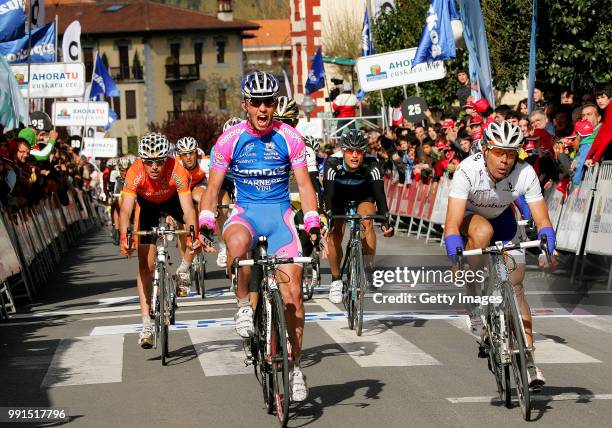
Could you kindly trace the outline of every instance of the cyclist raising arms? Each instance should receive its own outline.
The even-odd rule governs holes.
[[[214,148],[208,189],[200,204],[199,226],[204,234],[214,231],[216,226],[214,208],[225,172],[232,167],[236,188],[236,205],[224,227],[223,233],[230,261],[237,257],[243,258],[256,244],[260,236],[266,236],[268,243],[268,254],[283,257],[301,256],[301,249],[293,221],[293,214],[290,206],[288,183],[291,170],[293,170],[305,212],[305,227],[309,233],[317,235],[320,227],[319,216],[316,210],[316,198],[306,168],[303,141],[294,128],[272,119],[277,100],[278,82],[270,73],[254,71],[243,78],[241,85],[243,98],[241,105],[248,119],[230,128],[219,137]],[[291,394],[294,401],[305,401],[308,392],[305,379],[300,369],[300,357],[304,319],[301,278],[301,266],[289,264],[278,268],[278,280],[282,297],[286,307],[287,329],[294,357],[294,370],[290,373]],[[253,309],[248,290],[249,280],[248,275],[239,275],[236,293],[239,308],[235,318],[237,333],[244,339],[254,334]]]
[[[342,157],[328,157],[325,163],[323,181],[326,209],[331,210],[333,215],[344,215],[347,202],[355,201],[357,205],[357,213],[364,215],[388,215],[388,208],[384,191],[383,176],[375,158],[364,157],[369,144],[367,138],[358,130],[349,130],[343,134],[340,141],[342,150]],[[327,248],[332,279],[329,292],[329,300],[333,303],[341,303],[343,285],[341,276],[340,265],[342,258],[342,240],[344,233],[344,220],[336,219],[331,226],[328,236]],[[364,220],[362,224],[362,238],[364,255],[374,256],[376,252],[376,237],[372,220]],[[393,237],[394,229],[386,220],[382,225],[382,230],[385,237]]]
[[[538,238],[546,236],[549,249],[552,256],[555,248],[555,232],[550,221],[546,204],[542,196],[538,178],[533,168],[527,162],[517,162],[518,151],[523,139],[523,134],[519,127],[505,121],[500,124],[491,123],[483,134],[483,152],[475,154],[462,161],[454,175],[448,201],[448,208],[445,226],[445,241],[447,253],[452,259],[456,258],[457,248],[474,249],[486,247],[497,241],[517,241],[517,223],[511,205],[519,196],[524,196],[538,230]],[[530,309],[524,293],[523,282],[525,271],[525,261],[524,252],[514,253],[517,268],[511,273],[511,280],[520,309],[529,348],[533,346],[532,321]],[[541,388],[545,381],[542,371],[536,367],[533,357],[527,363],[530,388]],[[474,334],[481,334],[483,327],[482,320],[474,313],[470,313],[470,321]],[[484,265],[484,258],[475,256],[469,259],[470,269],[478,269]],[[553,256],[549,270],[555,270],[557,262]],[[468,241],[464,247],[464,239]]]
[[[197,222],[190,189],[190,174],[173,158],[168,158],[169,143],[165,135],[151,133],[142,137],[139,142],[138,151],[140,157],[129,169],[126,176],[126,181],[122,194],[122,201],[120,214],[121,252],[127,256],[135,249],[127,246],[127,231],[136,201],[140,206],[139,224],[141,230],[148,230],[158,225],[160,215],[169,215],[189,226],[196,226]],[[150,348],[153,344],[153,334],[150,316],[150,306],[152,275],[155,259],[155,248],[150,236],[141,236],[138,248],[139,269],[137,279],[137,284],[143,327],[138,343],[144,348]],[[189,269],[193,256],[187,251],[177,271],[179,290],[176,295],[189,295]],[[199,246],[199,241],[193,244],[188,236],[186,244],[196,250]]]

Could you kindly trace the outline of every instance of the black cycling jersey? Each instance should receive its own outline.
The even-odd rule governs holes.
[[[339,157],[328,157],[324,166],[324,170],[323,183],[326,209],[331,209],[334,214],[344,214],[344,211],[346,202],[353,201],[357,202],[368,201],[376,202],[377,210],[378,214],[387,215],[388,208],[384,191],[383,176],[376,159],[368,157],[364,158],[364,163],[355,171],[350,171],[344,165],[343,158]]]

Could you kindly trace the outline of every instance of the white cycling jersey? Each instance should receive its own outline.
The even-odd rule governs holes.
[[[467,211],[479,214],[488,219],[497,217],[520,196],[524,196],[527,202],[534,202],[543,199],[539,182],[535,171],[532,166],[525,162],[517,162],[513,170],[507,177],[497,183],[492,180],[488,173],[483,153],[477,153],[463,160],[454,175],[451,185],[449,197],[467,200]]]

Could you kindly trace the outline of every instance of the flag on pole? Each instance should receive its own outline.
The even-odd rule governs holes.
[[[97,51],[95,65],[93,73],[90,95],[89,99],[101,101],[105,97],[115,97],[120,95],[115,83],[109,73],[98,52]]]
[[[25,35],[25,2],[17,0],[0,0],[0,42],[5,42],[15,40],[21,38]]]
[[[412,63],[412,67],[421,63],[452,59],[456,57],[456,48],[451,23],[451,7],[454,11],[454,19],[457,17],[455,6],[450,4],[455,0],[433,0],[428,10],[424,28],[421,37],[415,56]]]
[[[461,0],[460,5],[461,20],[463,24],[463,32],[464,38],[469,54],[469,68],[470,80],[472,84],[472,92],[475,101],[484,97],[489,103],[492,108],[495,108],[495,100],[492,81],[491,69],[485,25],[479,0]]]
[[[56,29],[55,20],[41,27],[31,31],[31,51],[29,51],[28,34],[26,34],[21,38],[8,42],[0,43],[0,53],[9,64],[19,64],[28,62],[28,58],[31,54],[31,63],[56,62]]]
[[[362,42],[361,44],[362,56],[367,56],[372,55],[376,53],[372,41],[371,30],[368,11],[366,7],[362,29]]]
[[[25,124],[28,112],[26,103],[18,87],[15,76],[6,60],[0,56],[0,124],[4,125],[5,132],[20,127],[20,122]]]
[[[535,83],[536,73],[536,46],[537,4],[537,0],[533,0],[532,9],[532,23],[530,43],[529,63],[528,80],[528,111],[530,114],[533,110],[533,95]]]
[[[32,28],[38,28],[44,26],[45,16],[45,0],[29,0],[29,11],[30,21],[32,25]]]
[[[81,34],[81,26],[79,21],[73,21],[66,29],[63,36],[62,45],[62,54],[64,62],[82,62],[82,55],[80,38]]]
[[[313,58],[311,68],[309,72],[307,81],[305,85],[306,95],[312,93],[324,87],[325,85],[325,72],[324,67],[321,47],[319,47],[314,57]]]

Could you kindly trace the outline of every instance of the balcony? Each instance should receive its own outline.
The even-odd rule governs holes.
[[[143,81],[143,71],[142,66],[136,66],[122,65],[118,67],[110,67],[110,73],[112,78],[116,81],[123,81],[130,80]]]
[[[190,81],[199,80],[200,76],[199,69],[199,64],[166,64],[166,74],[165,78],[166,82],[186,82]]]

